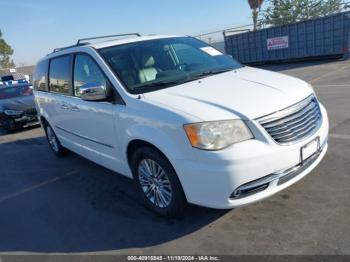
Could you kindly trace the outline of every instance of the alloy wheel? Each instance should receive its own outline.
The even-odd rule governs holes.
[[[165,208],[169,206],[171,202],[172,198],[172,190],[169,178],[164,170],[158,163],[151,159],[143,159],[140,163],[138,169],[139,182],[140,182],[142,190],[149,201],[156,206],[160,208]]]
[[[55,136],[54,132],[50,126],[48,126],[47,129],[47,135],[48,141],[52,149],[56,152],[60,151],[59,150],[59,147],[56,135]]]

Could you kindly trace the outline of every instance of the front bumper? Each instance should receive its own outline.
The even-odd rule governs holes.
[[[28,125],[39,124],[39,121],[37,115],[23,115],[22,117],[18,118],[13,118],[13,121],[17,124],[24,126],[24,125]]]
[[[39,121],[37,115],[24,115],[19,117],[7,116],[2,116],[1,120],[0,121],[0,126],[2,126],[10,130],[12,130],[23,127],[38,125],[39,123]]]
[[[328,146],[328,131],[329,127],[327,114],[325,109],[321,105],[322,123],[319,129],[313,135],[294,144],[286,146],[278,145],[257,122],[253,121],[250,127],[262,135],[255,139],[236,144],[224,150],[211,152],[194,149],[196,152],[196,160],[189,159],[172,160],[172,163],[178,175],[183,187],[187,200],[191,203],[214,208],[232,208],[241,206],[261,200],[274,194],[284,189],[298,181],[311,172],[320,162],[326,153]],[[301,147],[319,137],[320,146],[319,151],[306,163],[301,164]],[[253,191],[242,197],[235,197],[234,191],[250,183],[259,182],[265,178],[270,178],[264,182],[259,184],[268,184],[260,190]]]

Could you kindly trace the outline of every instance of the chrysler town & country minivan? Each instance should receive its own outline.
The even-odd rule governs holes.
[[[40,120],[51,149],[56,155],[61,156],[69,150],[118,173],[134,179],[139,192],[147,205],[161,215],[172,216],[179,214],[188,203],[223,209],[238,207],[263,199],[290,186],[311,172],[326,154],[328,134],[328,120],[326,110],[320,102],[310,84],[296,78],[243,65],[205,43],[188,36],[132,36],[120,35],[109,41],[100,41],[93,38],[79,40],[76,45],[58,49],[38,62],[34,76],[35,99]]]

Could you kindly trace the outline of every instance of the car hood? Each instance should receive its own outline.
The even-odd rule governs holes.
[[[172,108],[205,121],[232,119],[232,118],[253,119],[272,113],[287,107],[300,101],[313,93],[312,89],[306,82],[296,78],[273,72],[249,67],[242,67],[240,69],[208,77],[176,86],[144,94],[145,99],[164,105],[165,107]]]
[[[8,99],[0,100],[0,109],[5,110],[5,109],[14,110],[20,110],[24,111],[26,110],[35,108],[34,97],[35,96],[31,95],[29,96],[25,96],[12,98]]]

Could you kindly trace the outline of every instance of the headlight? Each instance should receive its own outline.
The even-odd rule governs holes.
[[[226,121],[220,121],[206,122],[191,124],[184,125],[184,128],[191,144],[194,147],[206,150],[219,150],[229,146],[235,143],[251,139],[254,138],[250,130],[245,123],[241,120],[228,120]]]
[[[13,116],[21,115],[23,112],[24,111],[12,110],[4,110],[4,112],[6,115]]]

